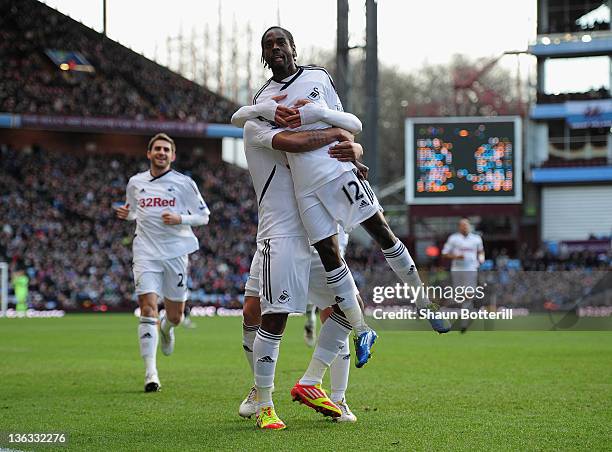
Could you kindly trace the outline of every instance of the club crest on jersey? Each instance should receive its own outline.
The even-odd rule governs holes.
[[[174,207],[176,204],[176,198],[168,199],[163,199],[159,197],[152,198],[142,198],[138,200],[138,203],[141,208],[150,207]]]
[[[318,99],[320,95],[318,87],[314,87],[312,91],[307,97],[314,100]]]
[[[282,304],[286,303],[291,300],[291,298],[287,291],[288,290],[283,290],[282,292],[277,299],[278,303]]]

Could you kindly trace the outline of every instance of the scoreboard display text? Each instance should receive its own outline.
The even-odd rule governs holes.
[[[507,203],[521,203],[521,123],[519,117],[455,117],[453,118],[412,118],[406,120],[406,202],[410,204]]]

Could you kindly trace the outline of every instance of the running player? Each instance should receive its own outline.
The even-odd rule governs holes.
[[[329,147],[325,146],[315,151],[304,153],[288,153],[288,160],[291,168],[295,194],[302,220],[311,244],[317,249],[325,268],[328,282],[339,283],[334,289],[344,313],[359,335],[356,344],[357,364],[358,368],[376,338],[376,334],[366,327],[355,297],[349,288],[355,285],[350,272],[340,255],[336,235],[338,223],[348,232],[360,223],[379,245],[389,265],[404,283],[417,287],[422,285],[415,264],[403,243],[394,235],[381,212],[369,187],[354,173],[354,164],[330,159],[328,153]],[[283,105],[274,110],[274,120],[279,126],[290,127],[297,130],[312,130],[327,127],[326,120],[334,109],[341,111],[342,107],[330,76],[324,68],[296,65],[297,52],[291,32],[279,27],[271,27],[262,36],[262,62],[273,71],[273,76],[255,95],[252,107],[244,107],[238,111],[252,109],[251,114],[257,113],[270,120],[271,112],[267,109],[260,108],[259,104],[275,98]],[[438,306],[430,302],[423,291],[419,291],[420,297],[414,301],[418,307],[437,310]],[[430,322],[434,330],[440,333],[448,332],[451,328],[447,321],[431,318]]]
[[[158,341],[158,318],[157,297],[164,298],[165,314],[160,321],[161,348],[164,355],[170,355],[175,347],[174,328],[181,324],[187,295],[188,255],[199,249],[199,244],[190,227],[208,224],[210,212],[195,183],[191,178],[171,169],[171,164],[176,158],[175,142],[167,135],[160,132],[148,141],[147,156],[151,168],[130,178],[126,191],[126,204],[116,209],[116,216],[123,220],[136,220],[136,229],[133,244],[133,269],[136,292],[140,309],[140,321],[138,329],[140,352],[145,364],[145,392],[156,392],[161,388],[156,365],[156,352]]]

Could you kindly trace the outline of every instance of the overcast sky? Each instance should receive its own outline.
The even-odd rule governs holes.
[[[407,72],[417,71],[425,63],[443,63],[449,61],[452,55],[459,53],[474,57],[494,57],[508,50],[525,50],[536,38],[536,0],[515,0],[511,1],[491,0],[378,0],[379,58],[382,63],[394,65]],[[264,77],[264,72],[258,64],[259,39],[266,28],[278,22],[293,33],[299,52],[307,58],[312,48],[334,51],[336,36],[336,0],[222,0],[221,5],[221,18],[225,32],[223,39],[228,57],[232,38],[231,34],[235,23],[240,47],[238,61],[244,61],[249,43],[251,48],[251,62],[255,76]],[[218,44],[219,0],[107,0],[108,36],[169,66],[166,39],[183,33],[186,38],[193,33],[201,37],[208,26],[210,35],[210,46],[215,49]],[[102,30],[102,0],[45,0],[44,2],[97,30]],[[598,87],[608,78],[607,59],[592,63],[592,71],[584,71],[584,64],[578,77],[572,70],[562,70],[557,78],[549,82],[548,91],[553,92],[578,81]],[[365,0],[349,0],[351,45],[362,45],[364,41],[365,19]],[[517,58],[507,55],[498,64],[516,72]],[[524,77],[533,66],[534,58],[526,56],[520,59]],[[246,31],[249,24],[252,30],[250,42]],[[174,52],[174,68],[178,62],[178,52]],[[304,64],[313,62],[301,60]]]
[[[535,35],[536,2],[532,0],[497,1],[487,0],[431,0],[427,1],[405,0],[378,0],[379,35],[379,53],[381,61],[398,66],[407,70],[417,68],[423,62],[446,62],[455,52],[476,56],[495,56],[507,50],[524,50]],[[107,0],[109,36],[152,57],[157,43],[160,55],[165,47],[166,37],[178,35],[182,27],[184,34],[190,34],[193,29],[202,33],[207,23],[212,31],[216,31],[218,20],[218,0]],[[222,5],[222,19],[229,32],[235,18],[240,28],[250,22],[256,42],[266,28],[277,23],[277,11],[282,25],[292,31],[299,47],[304,48],[312,46],[332,50],[335,46],[336,20],[336,0],[289,1],[285,0],[223,0]],[[45,0],[44,2],[98,30],[102,29],[102,0]],[[363,44],[365,24],[365,0],[350,0],[351,44]]]

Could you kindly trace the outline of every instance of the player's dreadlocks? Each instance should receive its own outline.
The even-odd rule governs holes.
[[[287,37],[292,48],[294,52],[296,52],[296,48],[294,43],[294,39],[291,33],[287,30],[279,26],[272,26],[267,29],[263,34],[261,40],[261,49],[262,47],[261,61],[266,69],[268,66],[264,58],[264,39],[266,35],[270,30],[277,29],[282,31]]]

